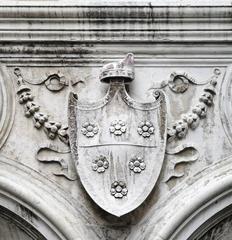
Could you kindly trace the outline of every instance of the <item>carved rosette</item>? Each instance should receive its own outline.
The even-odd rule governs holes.
[[[135,173],[141,173],[144,169],[145,171],[146,165],[142,156],[135,156],[133,157],[132,157],[131,161],[130,159],[129,166],[130,170],[134,172]]]
[[[106,168],[107,170],[109,166],[109,163],[105,156],[101,155],[101,156],[93,160],[92,164],[92,168],[94,172],[95,171],[99,173],[101,173],[105,172]]]
[[[81,131],[83,135],[84,135],[88,138],[92,138],[93,137],[98,133],[99,129],[97,125],[97,124],[92,123],[88,122],[87,122],[83,124],[82,127]]]
[[[133,69],[133,54],[128,54],[125,59],[114,64],[109,64],[103,68],[100,76],[100,80],[109,84],[108,91],[104,97],[94,102],[89,102],[76,98],[74,94],[70,95],[69,113],[70,141],[71,150],[77,171],[84,188],[93,200],[102,208],[106,211],[118,217],[124,215],[138,207],[145,200],[152,190],[158,179],[163,164],[166,144],[166,128],[167,124],[166,103],[165,94],[161,91],[157,91],[156,98],[149,102],[139,102],[130,97],[124,82],[128,83],[134,79],[130,73]],[[85,138],[82,131],[84,122],[94,120],[97,124],[99,129],[96,137]],[[146,168],[146,175],[142,174]],[[85,126],[86,135],[88,126]],[[136,153],[138,153],[134,159],[133,156]],[[124,75],[126,70],[128,74]]]
[[[149,121],[142,121],[139,125],[137,130],[138,134],[144,137],[145,138],[149,138],[153,133],[154,135],[154,128],[153,124]]]
[[[110,194],[116,198],[122,198],[126,196],[128,191],[126,186],[125,182],[121,181],[116,181],[112,183],[110,192],[112,193]]]
[[[109,129],[111,134],[114,134],[115,136],[119,136],[125,133],[127,129],[125,122],[121,120],[116,120],[112,122],[110,127]]]

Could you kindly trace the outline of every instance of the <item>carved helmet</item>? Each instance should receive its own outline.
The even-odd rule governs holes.
[[[126,57],[124,59],[117,62],[109,63],[103,66],[100,75],[100,81],[108,83],[113,80],[117,80],[116,79],[121,81],[128,82],[132,81],[134,78],[134,57],[132,53],[128,53]]]

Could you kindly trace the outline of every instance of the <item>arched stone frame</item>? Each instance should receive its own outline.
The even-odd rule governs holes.
[[[230,236],[231,238],[231,231],[227,231],[229,230],[228,228],[232,229],[231,228],[232,212],[232,205],[229,205],[229,206],[223,209],[219,212],[217,213],[203,224],[193,233],[189,239],[190,240],[202,240],[213,239],[217,240],[220,239],[224,240],[225,239],[220,237],[226,237]]]
[[[157,240],[192,240],[201,235],[221,220],[222,220],[231,214],[232,196],[232,169],[231,167],[232,157],[228,157],[209,167],[204,169],[200,172],[188,179],[177,188],[174,192],[178,193],[181,188],[182,190],[180,194],[170,193],[175,198],[167,198],[166,202],[162,203],[166,205],[160,212],[156,210],[156,214],[160,216],[164,216],[163,219],[155,223],[156,219],[150,220],[154,223],[148,223],[155,228],[149,231],[150,233],[148,239]],[[157,235],[157,228],[161,229]],[[209,223],[209,218],[213,221]]]
[[[1,65],[0,72],[0,148],[2,147],[6,140],[9,134],[14,121],[15,107],[15,101],[13,85],[9,76],[7,73],[6,67],[3,65]]]
[[[38,239],[45,240],[44,234],[43,234],[39,231],[40,227],[42,229],[46,229],[47,235],[52,235],[52,233],[47,233],[51,231],[50,230],[44,223],[44,222],[30,211],[24,207],[14,200],[5,195],[0,194],[0,234],[2,238],[4,237],[12,239],[18,239],[18,233],[20,233],[20,240],[24,237],[32,239]],[[34,224],[32,225],[27,222],[29,221]],[[11,232],[12,228],[16,231]],[[34,225],[36,225],[37,229],[33,226]],[[17,211],[19,214],[14,213]],[[28,218],[28,221],[24,220]],[[10,236],[8,235],[10,232]]]
[[[0,156],[0,206],[1,206],[16,214],[27,222],[39,232],[48,240],[79,240],[84,239],[86,228],[80,220],[80,212],[77,210],[82,208],[79,203],[74,204],[71,199],[66,199],[65,194],[58,186],[38,173],[31,169],[7,158]],[[33,221],[29,220],[33,217]],[[29,218],[28,213],[31,214]]]
[[[207,199],[202,199],[202,206],[194,211],[189,218],[184,221],[177,230],[172,235],[169,239],[182,240],[192,240],[197,239],[218,223],[223,220],[227,217],[232,214],[232,190],[227,189],[222,189],[222,193],[218,188],[218,196],[213,197],[211,200],[204,202]],[[226,181],[224,182],[230,189],[232,184]],[[229,178],[228,181],[232,181]]]

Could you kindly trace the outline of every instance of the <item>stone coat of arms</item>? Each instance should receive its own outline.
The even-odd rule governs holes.
[[[97,204],[106,211],[116,216],[121,216],[137,208],[147,197],[154,187],[159,176],[163,162],[166,144],[167,128],[166,103],[165,96],[162,91],[157,91],[153,101],[145,103],[137,102],[128,95],[125,85],[130,83],[134,79],[133,54],[128,54],[125,59],[119,62],[106,64],[103,68],[100,77],[101,81],[109,84],[109,88],[106,96],[102,99],[93,103],[87,103],[80,100],[73,94],[70,95],[69,108],[69,118],[70,140],[71,150],[81,182],[88,193]]]

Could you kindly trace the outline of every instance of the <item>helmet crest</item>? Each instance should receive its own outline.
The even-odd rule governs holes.
[[[108,83],[112,80],[115,79],[120,80],[125,82],[129,82],[133,80],[134,78],[134,57],[132,53],[128,53],[126,57],[124,59],[117,62],[109,63],[103,66],[100,75],[100,81]]]

